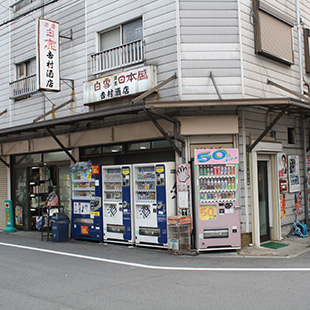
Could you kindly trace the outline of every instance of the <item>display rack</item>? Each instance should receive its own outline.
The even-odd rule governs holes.
[[[49,172],[47,167],[31,167],[30,183],[29,181],[30,189],[30,197],[31,220],[31,224],[32,228],[36,228],[36,222],[42,213],[41,212],[41,206],[45,204],[45,201],[48,195],[49,177]]]

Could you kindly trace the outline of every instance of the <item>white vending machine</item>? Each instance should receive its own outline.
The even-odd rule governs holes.
[[[137,245],[148,245],[153,246],[166,247],[168,242],[167,229],[167,222],[168,216],[176,216],[176,195],[175,162],[166,162],[163,163],[137,164],[133,166],[134,174],[134,201],[135,223],[135,241]]]
[[[103,211],[103,225],[104,241],[111,242],[115,242],[134,243],[134,227],[132,201],[132,177],[131,173],[132,167],[128,165],[122,166],[102,166],[102,181]]]

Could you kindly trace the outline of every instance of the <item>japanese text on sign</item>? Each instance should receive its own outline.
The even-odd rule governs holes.
[[[154,66],[148,66],[140,68],[101,78],[84,83],[84,103],[90,103],[105,100],[126,96],[146,91],[155,86],[156,80],[156,70]]]
[[[59,57],[59,24],[55,22],[48,20],[39,18],[37,21],[37,39],[38,43],[37,52],[38,83],[38,88],[44,90],[59,91],[60,89]]]

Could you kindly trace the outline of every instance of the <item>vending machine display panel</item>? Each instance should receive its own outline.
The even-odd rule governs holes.
[[[134,242],[133,229],[132,192],[132,184],[131,166],[126,165],[126,166],[102,166],[103,189],[104,223],[104,240],[108,242],[121,242],[132,243]]]
[[[102,210],[101,175],[101,168],[97,165],[93,165],[89,162],[79,162],[71,169],[72,217],[72,238],[89,240],[102,241],[103,235]]]
[[[137,245],[146,245],[166,247],[168,242],[167,231],[167,222],[168,216],[176,215],[176,200],[175,189],[176,185],[175,172],[175,164],[171,162],[165,163],[157,163],[134,165],[134,176],[135,220],[135,237]]]

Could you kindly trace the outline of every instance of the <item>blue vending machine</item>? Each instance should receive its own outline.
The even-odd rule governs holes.
[[[101,167],[98,165],[92,165],[91,162],[77,162],[71,171],[71,179],[72,193],[71,197],[72,205],[72,238],[99,241],[103,241],[103,228],[102,205]]]

